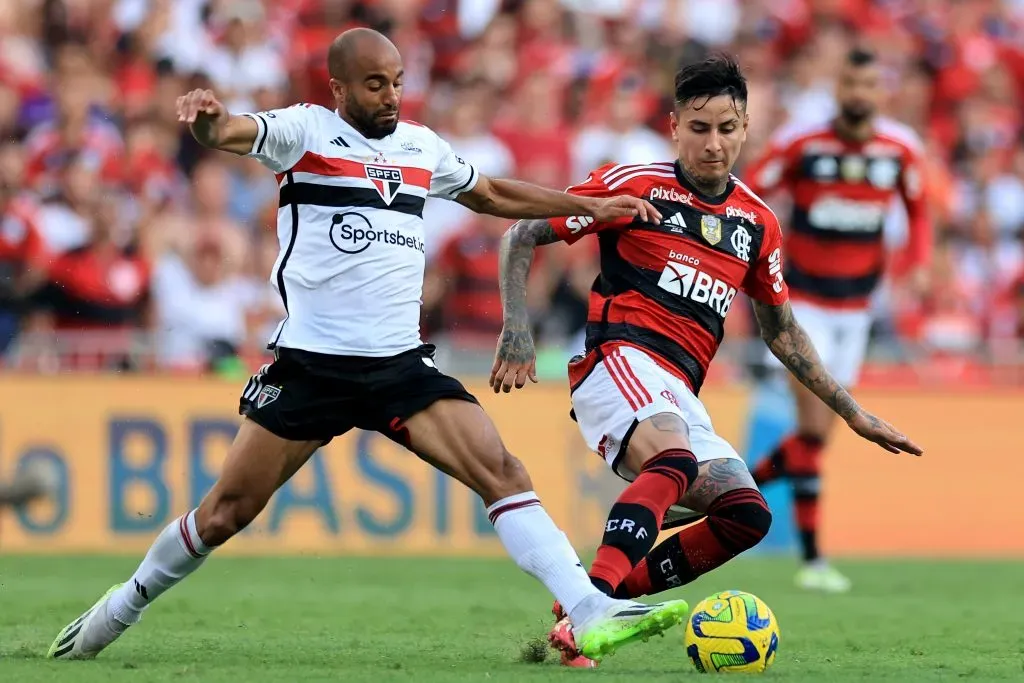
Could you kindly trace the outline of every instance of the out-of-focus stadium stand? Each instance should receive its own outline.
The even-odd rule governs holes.
[[[323,52],[333,35],[357,23],[385,30],[403,51],[406,67],[403,115],[434,127],[482,171],[563,187],[606,160],[643,161],[671,156],[666,134],[672,75],[678,64],[715,48],[738,54],[751,80],[751,129],[743,161],[758,153],[771,131],[784,122],[830,116],[832,75],[854,40],[879,47],[890,86],[889,114],[915,127],[928,148],[927,186],[938,224],[936,260],[923,290],[888,285],[878,296],[872,357],[891,379],[901,366],[907,378],[1020,381],[1024,318],[1024,152],[1020,90],[1024,81],[1024,3],[1019,0],[521,0],[23,0],[0,3],[0,340],[7,369],[33,372],[77,370],[232,372],[260,357],[267,332],[283,309],[265,281],[277,249],[272,225],[277,199],[274,178],[253,161],[204,152],[174,120],[174,98],[195,86],[213,87],[233,111],[264,109],[301,101],[329,104]],[[500,324],[494,246],[505,225],[475,217],[458,205],[432,199],[427,208],[430,268],[425,291],[424,333],[445,347],[471,351],[453,356],[471,371],[487,365]],[[561,361],[583,325],[585,294],[595,270],[594,253],[581,246],[547,250],[535,273],[532,298],[538,341]],[[751,316],[732,315],[722,373],[752,333]],[[902,238],[902,214],[895,208],[889,232],[895,244]]]

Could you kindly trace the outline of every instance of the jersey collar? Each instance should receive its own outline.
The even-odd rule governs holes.
[[[731,174],[727,183],[727,187],[722,194],[715,196],[706,195],[691,184],[682,171],[680,161],[677,159],[674,163],[674,169],[676,178],[680,185],[693,194],[703,203],[709,205],[720,205],[726,202],[735,188],[735,183]]]

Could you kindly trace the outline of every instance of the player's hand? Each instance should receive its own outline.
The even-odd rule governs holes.
[[[195,89],[183,96],[177,98],[176,107],[179,122],[194,124],[199,114],[204,114],[216,119],[226,116],[228,112],[223,104],[219,101],[211,90],[205,89]]]
[[[528,380],[534,383],[538,382],[536,374],[536,354],[533,340],[528,326],[511,327],[507,325],[502,330],[489,380],[489,384],[497,394],[499,390],[509,393],[513,387],[523,388]]]
[[[864,411],[860,411],[848,421],[850,428],[864,439],[874,442],[891,453],[897,453],[904,452],[912,455],[919,456],[923,453],[922,449],[888,423]]]
[[[623,218],[633,218],[638,217],[644,222],[659,224],[662,216],[654,206],[645,200],[637,197],[623,195],[605,199],[596,199],[592,211],[592,216],[596,222],[611,222]]]

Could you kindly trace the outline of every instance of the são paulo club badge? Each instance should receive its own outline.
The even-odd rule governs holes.
[[[390,206],[403,183],[403,174],[400,168],[381,166],[365,165],[365,171],[366,177],[371,181],[386,205]]]
[[[281,393],[281,389],[277,387],[268,385],[263,387],[258,396],[256,403],[258,409],[261,409],[267,405],[277,400]]]

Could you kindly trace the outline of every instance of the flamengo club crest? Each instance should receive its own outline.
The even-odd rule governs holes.
[[[365,165],[365,171],[366,177],[371,180],[378,193],[384,201],[386,205],[390,206],[404,181],[401,168],[381,166]]]
[[[701,219],[701,234],[708,243],[715,246],[722,238],[722,222],[717,216],[711,215],[703,215]]]

